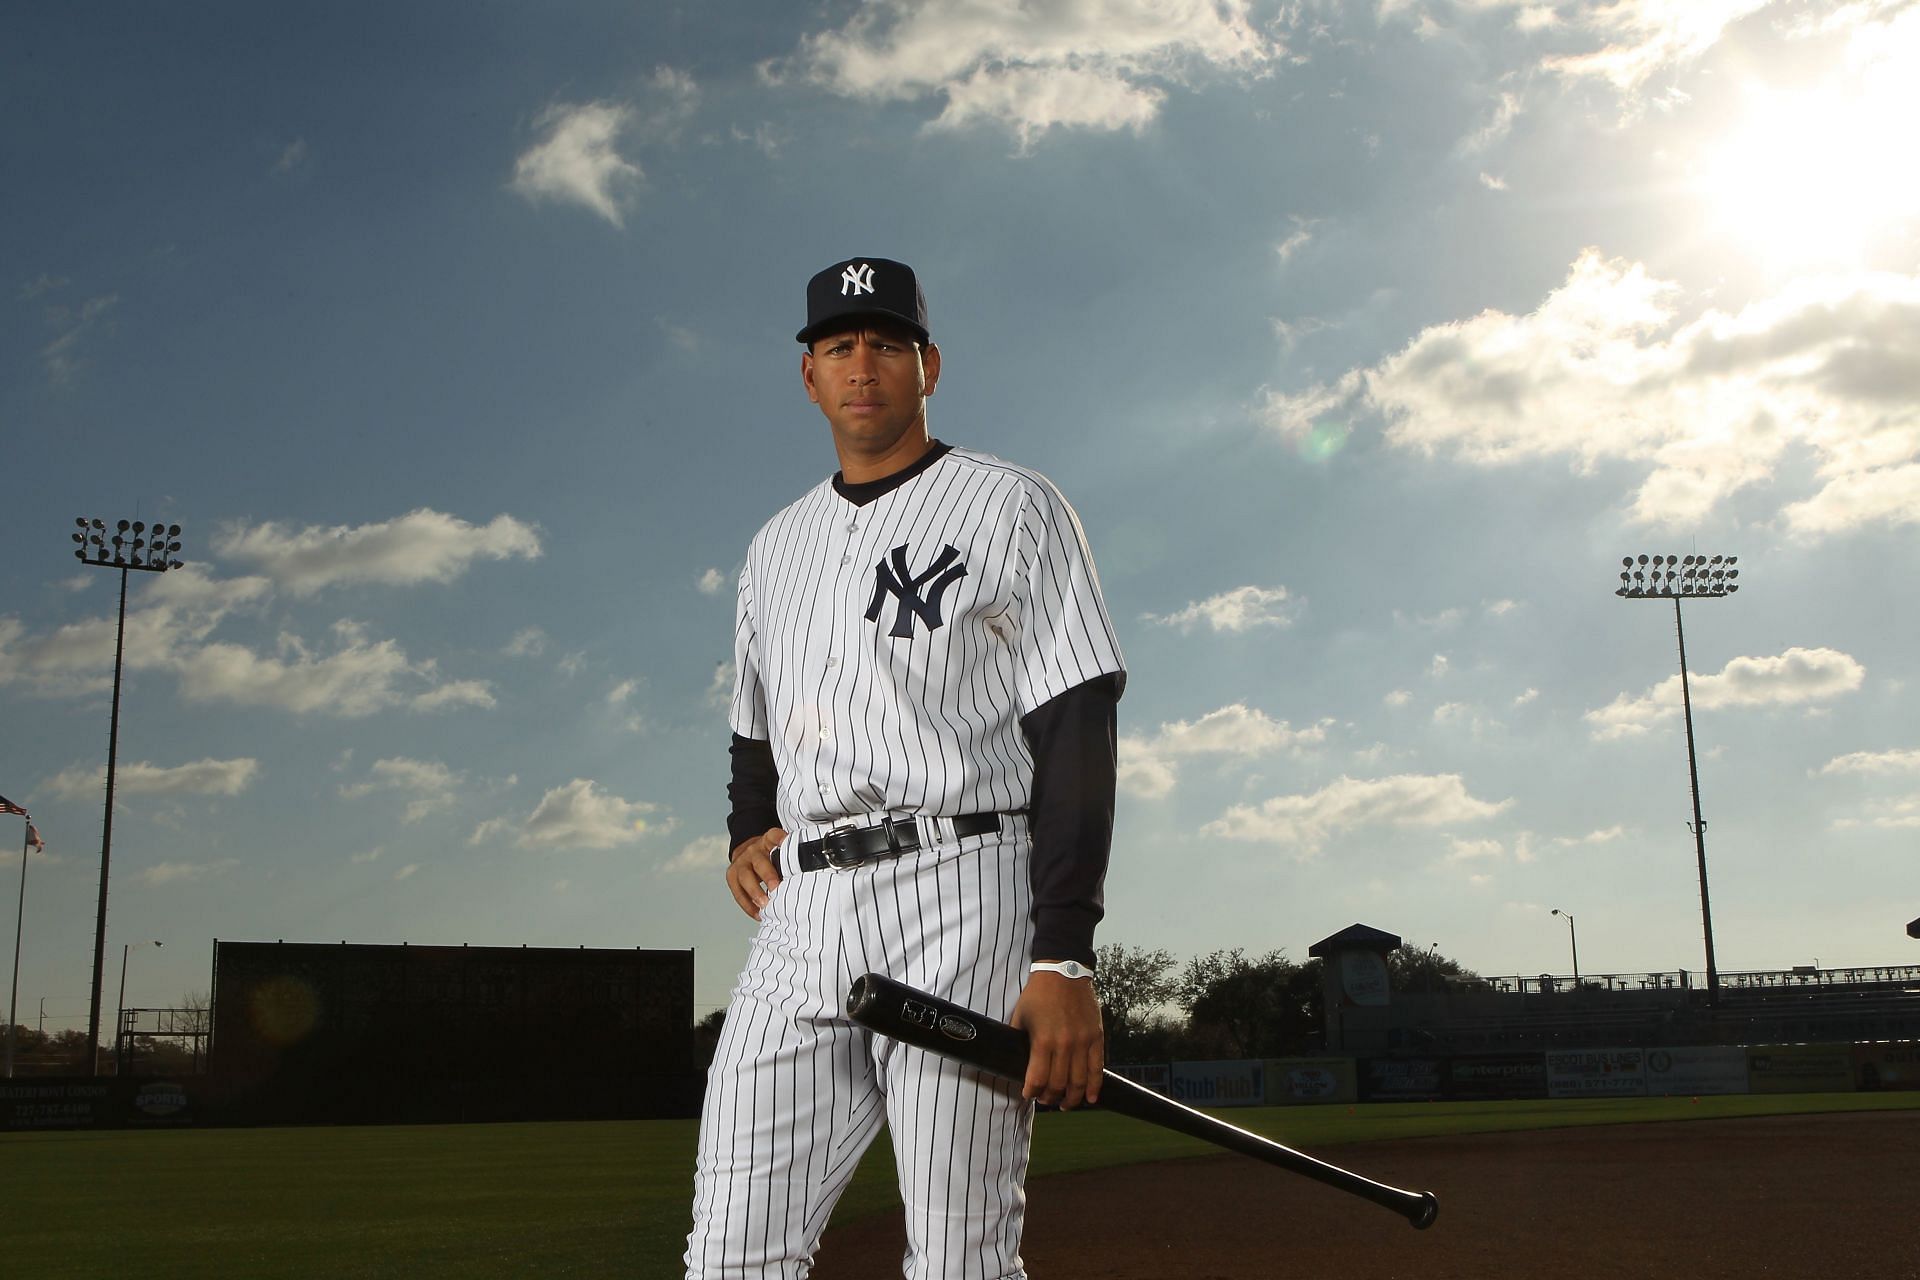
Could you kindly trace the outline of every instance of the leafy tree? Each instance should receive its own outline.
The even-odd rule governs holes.
[[[703,1069],[711,1063],[725,1020],[726,1010],[722,1008],[713,1010],[695,1024],[694,1033],[695,1057],[696,1065]]]
[[[1178,986],[1170,975],[1175,960],[1170,952],[1107,943],[1096,948],[1097,991],[1108,1042],[1108,1056],[1119,1062],[1144,1057],[1140,1041],[1154,1012],[1175,999]]]
[[[1465,984],[1478,984],[1484,981],[1480,975],[1438,952],[1437,944],[1430,944],[1424,949],[1412,944],[1405,944],[1388,955],[1389,988],[1396,992],[1439,992]]]
[[[1254,1057],[1307,1052],[1319,1042],[1322,1019],[1318,962],[1302,966],[1290,961],[1280,949],[1250,959],[1241,948],[1215,951],[1188,961],[1179,980],[1178,1002],[1189,1013],[1193,1037],[1203,1041],[1209,1030],[1215,1031],[1234,1057]]]

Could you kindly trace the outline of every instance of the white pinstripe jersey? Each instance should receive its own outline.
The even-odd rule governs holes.
[[[872,821],[885,814],[939,816],[1025,809],[1030,799],[1033,761],[1018,719],[1078,683],[1125,669],[1078,518],[1053,484],[1037,473],[980,452],[954,448],[920,473],[862,507],[850,503],[826,480],[770,520],[752,540],[739,582],[731,727],[739,736],[770,741],[778,774],[777,808],[784,829],[805,839],[850,819]]]

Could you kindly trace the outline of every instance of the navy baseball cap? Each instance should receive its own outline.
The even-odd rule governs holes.
[[[807,286],[807,323],[795,337],[804,344],[852,317],[871,317],[897,323],[915,334],[923,343],[929,339],[926,301],[913,270],[903,263],[883,258],[852,258],[828,267],[812,277]]]

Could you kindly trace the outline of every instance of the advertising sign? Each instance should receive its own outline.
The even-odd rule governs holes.
[[[1750,1091],[1754,1093],[1850,1092],[1856,1087],[1851,1045],[1791,1045],[1755,1046],[1747,1049]]]
[[[1552,1050],[1545,1055],[1549,1096],[1555,1098],[1644,1096],[1646,1092],[1645,1051],[1638,1048],[1587,1050]]]
[[[1445,1067],[1444,1060],[1437,1058],[1362,1059],[1359,1064],[1360,1096],[1365,1101],[1407,1101],[1435,1099],[1441,1096]]]
[[[1920,1044],[1908,1043],[1874,1043],[1853,1045],[1852,1055],[1858,1089],[1864,1091],[1920,1089]]]
[[[1225,1061],[1175,1062],[1171,1064],[1171,1097],[1191,1107],[1260,1105],[1264,1102],[1263,1065],[1259,1060],[1229,1060]]]
[[[1455,1058],[1450,1062],[1446,1091],[1447,1098],[1461,1100],[1532,1099],[1546,1098],[1548,1090],[1545,1062],[1541,1053],[1534,1052],[1474,1056]]]
[[[9,1130],[89,1128],[107,1123],[110,1118],[109,1082],[105,1081],[26,1077],[0,1081],[0,1129]]]
[[[1349,1058],[1286,1058],[1265,1060],[1266,1098],[1267,1105],[1294,1105],[1320,1103],[1348,1103],[1356,1101],[1358,1096],[1355,1062]]]
[[[1740,1094],[1749,1092],[1748,1055],[1746,1049],[1730,1046],[1654,1048],[1646,1053],[1646,1091],[1649,1096],[1693,1096],[1715,1094]]]

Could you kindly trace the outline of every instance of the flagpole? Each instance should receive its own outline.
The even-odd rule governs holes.
[[[18,1037],[17,1016],[17,993],[24,911],[24,896],[30,840],[31,820],[23,815],[23,833],[19,895],[16,920],[16,935],[13,962],[12,979],[5,1059],[5,1074],[10,1080],[14,1075],[15,1043]]]

